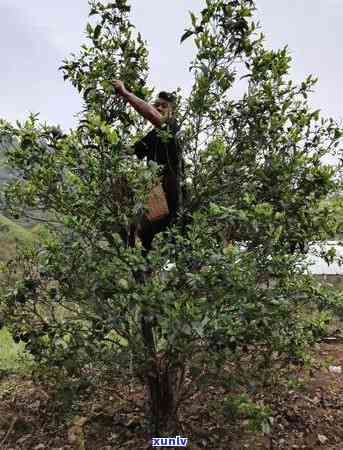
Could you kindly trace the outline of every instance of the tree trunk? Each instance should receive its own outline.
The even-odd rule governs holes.
[[[146,321],[143,316],[142,321],[142,328],[144,343],[148,356],[149,366],[146,367],[146,382],[148,391],[149,403],[149,414],[152,431],[157,437],[159,433],[170,431],[176,431],[178,422],[177,414],[179,395],[183,383],[184,373],[182,364],[176,362],[171,364],[169,359],[164,355],[158,355],[155,350],[153,335],[153,326]]]

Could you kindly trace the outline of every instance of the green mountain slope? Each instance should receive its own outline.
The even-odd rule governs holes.
[[[0,216],[0,261],[4,262],[8,260],[15,255],[16,251],[16,245],[17,241],[24,243],[33,243],[36,239],[35,228],[29,229],[24,227],[1,215]]]

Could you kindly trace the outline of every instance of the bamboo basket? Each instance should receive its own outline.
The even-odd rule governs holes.
[[[151,222],[156,221],[165,217],[169,214],[169,209],[165,193],[162,186],[161,182],[154,187],[148,197],[146,218]]]

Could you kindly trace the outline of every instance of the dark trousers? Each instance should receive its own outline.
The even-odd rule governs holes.
[[[165,231],[168,227],[173,221],[173,216],[169,215],[165,217],[154,221],[150,221],[144,216],[138,228],[137,232],[137,236],[140,238],[146,254],[151,250],[154,237],[159,233]]]
[[[148,254],[152,247],[152,243],[154,238],[157,234],[166,230],[174,221],[174,217],[170,214],[165,217],[158,220],[152,221],[148,220],[145,215],[143,217],[138,225],[131,225],[129,231],[122,229],[119,233],[123,241],[125,246],[134,247],[136,240],[136,235],[141,241],[144,249],[143,254],[146,255]]]

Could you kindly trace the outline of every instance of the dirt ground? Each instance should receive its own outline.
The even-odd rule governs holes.
[[[278,392],[264,392],[263,399],[273,410],[273,422],[270,434],[248,432],[244,421],[232,422],[223,416],[219,417],[214,414],[210,405],[218,399],[219,393],[209,389],[206,394],[188,403],[181,415],[182,430],[180,436],[187,437],[189,443],[187,448],[195,450],[206,449],[228,449],[237,450],[278,449],[343,450],[343,373],[339,373],[343,365],[343,342],[337,339],[320,343],[315,353],[314,362],[309,369],[294,368],[294,379],[301,380],[298,384]],[[80,398],[66,408],[68,401],[68,389],[64,394],[64,403],[51,387],[35,383],[31,380],[12,376],[4,378],[0,381],[0,450],[122,450],[150,449],[151,438],[146,431],[144,420],[141,412],[121,398],[121,394],[125,397],[127,393],[121,391],[118,396],[117,386],[105,385],[85,389]],[[139,392],[135,392],[134,397],[137,403],[141,402],[142,396]]]

